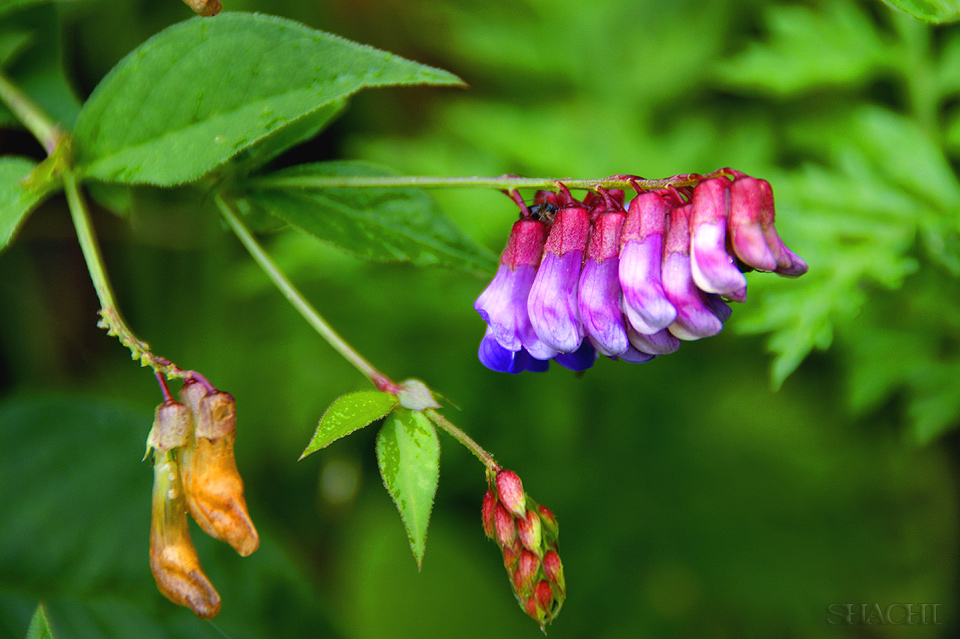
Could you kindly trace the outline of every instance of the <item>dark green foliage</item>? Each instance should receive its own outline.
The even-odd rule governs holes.
[[[436,266],[453,267],[485,274],[492,272],[496,262],[493,255],[467,238],[439,212],[431,198],[422,190],[414,188],[387,189],[377,188],[356,189],[344,188],[308,190],[294,187],[258,189],[255,184],[249,195],[249,201],[257,208],[281,219],[318,239],[329,242],[355,256],[375,262],[407,262],[420,266]],[[329,162],[320,164],[304,164],[270,174],[276,179],[348,176],[390,176],[390,171],[363,162]]]

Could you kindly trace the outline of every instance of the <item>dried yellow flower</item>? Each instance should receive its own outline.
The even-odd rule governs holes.
[[[217,615],[220,609],[220,597],[202,570],[194,547],[190,539],[182,488],[174,453],[157,451],[155,455],[150,542],[150,564],[157,586],[161,593],[176,604],[188,607],[201,618],[210,619]]]

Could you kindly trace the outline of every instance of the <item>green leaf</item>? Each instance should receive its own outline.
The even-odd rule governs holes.
[[[399,403],[395,395],[379,391],[359,391],[338,398],[326,411],[322,417],[315,433],[300,458],[301,459],[333,442],[354,432],[387,415]]]
[[[8,31],[0,34],[0,66],[5,66],[11,62],[32,40],[32,36],[29,32],[15,31]]]
[[[439,442],[433,425],[423,413],[398,407],[391,414],[378,434],[376,448],[379,469],[385,485],[400,513],[419,569],[422,565],[428,524],[439,477]]]
[[[255,205],[321,240],[331,243],[360,258],[377,262],[408,262],[418,265],[434,265],[487,274],[494,268],[497,259],[487,250],[471,241],[441,214],[431,198],[422,190],[414,188],[338,188],[303,190],[288,188],[254,188],[248,192],[249,200]],[[282,178],[290,177],[378,176],[391,175],[385,169],[367,163],[342,161],[302,165],[273,173],[270,177]]]
[[[213,19],[195,18],[163,30],[120,61],[98,86],[80,114],[76,128],[78,160],[87,177],[104,181],[174,185],[198,179],[240,152],[312,112],[367,87],[419,84],[453,85],[461,83],[454,75],[279,18],[257,14],[225,13]]]
[[[935,361],[917,375],[915,386],[915,394],[908,405],[907,412],[910,418],[910,434],[918,444],[927,444],[949,430],[956,429],[960,420],[960,384],[956,383],[960,375],[960,359],[954,358],[951,362]]]
[[[42,602],[37,608],[31,621],[27,634],[27,639],[53,639],[53,635],[45,613]]]
[[[960,1],[954,0],[883,0],[886,4],[900,9],[918,19],[928,22],[937,23],[952,22],[960,19]]]
[[[886,174],[888,180],[900,186],[919,200],[925,200],[941,209],[953,219],[960,202],[960,185],[940,146],[933,141],[915,121],[880,107],[866,106],[859,110],[854,116],[855,140],[880,171]]]
[[[314,137],[340,115],[347,105],[347,100],[343,99],[334,101],[295,121],[246,150],[232,160],[247,170],[252,170],[262,166],[291,148],[308,141]]]
[[[764,15],[771,39],[765,44],[753,43],[745,52],[721,65],[718,70],[720,78],[728,84],[779,95],[790,95],[826,86],[841,86],[845,88],[866,83],[883,67],[886,54],[885,46],[870,18],[855,2],[829,2],[823,9],[797,6],[771,6]]]
[[[11,241],[18,228],[49,192],[48,190],[31,189],[24,187],[22,183],[37,165],[29,159],[10,156],[5,156],[0,159],[0,252],[4,249]]]

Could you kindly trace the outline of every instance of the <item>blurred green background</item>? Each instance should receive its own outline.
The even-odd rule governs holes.
[[[444,412],[523,478],[527,492],[557,513],[569,595],[550,637],[953,637],[960,628],[957,585],[960,379],[960,183],[960,29],[924,25],[877,2],[619,1],[224,0],[225,8],[278,14],[457,73],[470,89],[404,88],[361,93],[332,128],[282,161],[346,158],[379,162],[407,174],[599,177],[620,172],[658,177],[730,166],[773,182],[781,235],[811,266],[797,282],[750,274],[750,302],[737,308],[723,333],[641,366],[603,360],[581,378],[557,367],[544,375],[500,376],[481,367],[475,354],[484,327],[471,305],[487,281],[456,272],[360,263],[291,230],[264,237],[270,251],[340,332],[391,378],[421,377],[457,406]],[[400,520],[378,477],[372,427],[297,463],[327,404],[366,383],[304,324],[197,196],[141,188],[129,220],[98,209],[93,217],[126,319],[157,352],[202,374],[238,398],[238,462],[263,546],[247,560],[193,530],[201,561],[224,600],[212,625],[167,602],[155,589],[147,561],[151,468],[139,459],[159,394],[151,374],[96,327],[97,302],[62,198],[51,201],[29,219],[13,246],[0,255],[0,637],[23,637],[37,601],[45,600],[57,637],[536,637],[540,631],[514,603],[497,548],[484,538],[479,518],[484,469],[444,434],[441,476],[422,572],[418,575]],[[86,96],[111,66],[151,34],[191,15],[177,0],[65,2],[57,11],[63,30],[45,33],[23,65],[56,65],[59,34],[65,74],[77,96]],[[436,191],[442,210],[477,241],[498,252],[517,210],[497,192]],[[936,625],[844,623],[827,606],[843,604],[938,604]],[[76,108],[56,87],[37,88],[60,120],[69,123]],[[25,134],[7,130],[0,135],[4,152],[41,153]],[[55,9],[43,5],[13,19],[44,23]]]

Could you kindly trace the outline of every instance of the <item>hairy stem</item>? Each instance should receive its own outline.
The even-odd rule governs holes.
[[[344,340],[326,321],[291,282],[255,239],[252,234],[219,193],[215,198],[218,207],[229,225],[250,254],[281,292],[316,331],[340,354],[375,385],[378,389],[396,392],[400,388],[376,369]]]
[[[55,123],[24,93],[9,80],[4,74],[0,72],[0,98],[10,109],[16,117],[24,126],[44,147],[47,153],[51,154],[56,147],[60,137]]]
[[[117,337],[130,351],[132,359],[138,359],[142,366],[149,366],[154,372],[170,378],[183,378],[192,376],[190,372],[184,371],[168,360],[152,353],[147,343],[137,338],[123,319],[118,309],[113,290],[106,273],[101,252],[94,233],[87,207],[72,171],[67,169],[62,177],[68,204],[81,248],[98,297],[101,305],[100,313],[101,319],[98,326],[107,330],[109,335]]]
[[[428,417],[438,426],[452,436],[475,455],[485,466],[489,472],[495,474],[502,469],[495,461],[492,455],[483,448],[463,431],[453,424],[434,409],[430,409],[425,411]]]
[[[627,175],[620,175],[596,179],[538,178],[524,178],[512,176],[486,177],[378,176],[330,176],[262,177],[251,181],[251,186],[258,188],[280,188],[297,187],[307,189],[351,188],[399,188],[406,187],[429,188],[480,188],[512,189],[523,188],[556,190],[562,184],[571,189],[595,190],[599,187],[629,189],[635,185],[645,190],[674,187],[694,186],[707,177],[732,174],[729,169],[720,169],[708,175],[686,174],[661,179],[649,180]]]

